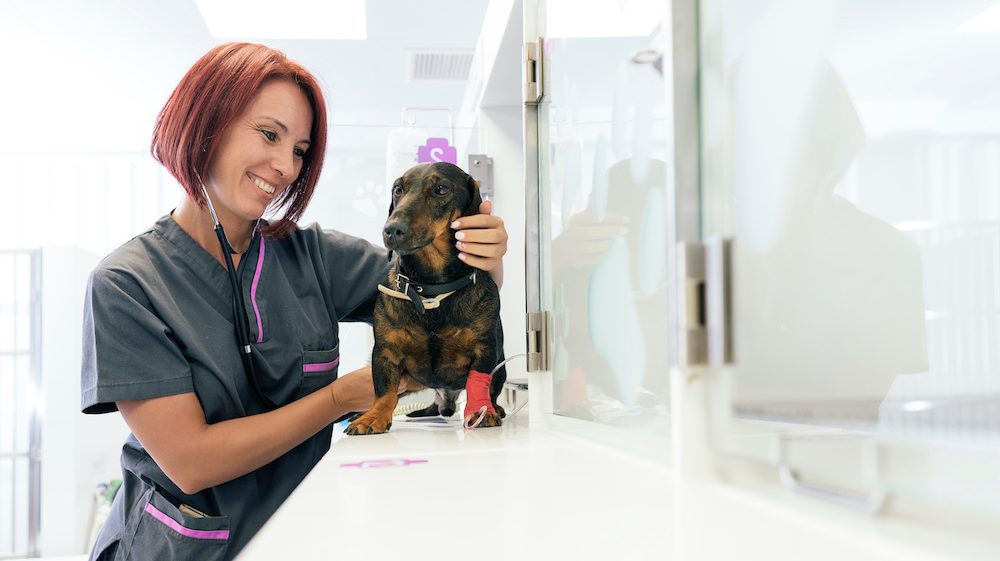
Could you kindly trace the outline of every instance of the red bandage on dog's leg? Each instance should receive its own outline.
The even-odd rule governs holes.
[[[478,413],[483,406],[486,406],[486,411],[492,413],[496,412],[492,404],[490,396],[491,375],[479,372],[475,370],[470,370],[466,385],[466,403],[464,411],[465,418],[468,418],[470,414]]]

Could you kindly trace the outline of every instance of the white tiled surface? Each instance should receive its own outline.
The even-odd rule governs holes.
[[[1000,540],[969,538],[884,518],[873,518],[778,492],[774,498],[719,484],[672,484],[670,469],[576,438],[531,427],[521,415],[496,429],[429,431],[414,429],[397,422],[389,434],[341,439],[239,557],[240,561],[286,559],[316,560],[359,558],[367,560],[450,558],[483,560],[541,559],[673,559],[690,561],[722,559],[924,561],[1000,559]]]

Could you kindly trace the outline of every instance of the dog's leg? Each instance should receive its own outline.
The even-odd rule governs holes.
[[[470,409],[471,404],[484,402],[489,405],[481,421],[477,426],[491,427],[500,425],[501,419],[490,402],[489,389],[489,373],[496,364],[490,364],[494,358],[492,349],[477,330],[467,327],[449,327],[439,334],[441,342],[440,357],[437,367],[447,378],[460,380],[465,377],[466,399],[466,408],[464,414],[466,426],[479,420],[479,409],[482,405],[475,405],[475,412]],[[489,333],[492,340],[493,334]]]
[[[406,416],[412,418],[420,418],[438,416],[439,414],[439,407],[435,402],[427,407],[407,413]]]
[[[344,432],[349,435],[362,435],[383,433],[391,429],[392,419],[392,414],[398,402],[397,392],[398,388],[398,381],[390,382],[387,387],[388,391],[384,395],[377,397],[372,407],[349,425]]]
[[[489,374],[496,365],[492,359],[481,357],[474,361],[467,380],[466,394],[465,425],[475,424],[479,427],[495,427],[501,425],[505,412],[495,401],[500,391],[493,388],[502,388],[505,378],[505,373],[501,376],[499,371],[493,375]],[[486,404],[486,412],[480,413],[482,406]],[[490,347],[482,346],[479,349],[487,349]],[[480,354],[494,354],[484,352]]]
[[[500,426],[502,418],[494,407],[489,394],[491,381],[491,375],[472,368],[468,376],[466,384],[466,404],[464,412],[466,426],[489,427]]]
[[[436,389],[434,403],[426,408],[408,413],[407,416],[415,418],[435,416],[450,417],[456,412],[456,399],[460,392],[444,389]]]
[[[476,309],[480,318],[494,318],[487,324],[480,323],[475,330],[476,338],[470,349],[471,366],[467,384],[466,424],[479,422],[477,426],[486,427],[500,426],[507,412],[496,402],[506,381],[506,367],[502,365],[504,360],[503,343],[503,333],[499,315],[499,299],[495,297],[484,298]],[[479,419],[482,406],[486,404],[486,413]]]
[[[382,434],[391,428],[392,416],[398,402],[398,392],[400,379],[406,373],[413,377],[429,370],[430,364],[426,357],[426,338],[420,338],[415,332],[401,329],[376,332],[376,344],[373,353],[373,382],[376,398],[372,408],[348,425],[345,433],[351,435]]]
[[[482,405],[488,402],[489,406],[483,420],[478,426],[492,427],[501,425],[501,420],[507,416],[504,408],[497,403],[497,399],[502,389],[506,379],[505,367],[501,367],[498,371],[491,375],[473,369],[470,373],[467,387],[466,424],[475,423]]]

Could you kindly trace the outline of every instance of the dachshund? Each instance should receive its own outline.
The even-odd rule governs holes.
[[[458,166],[443,162],[415,165],[393,183],[388,217],[383,230],[383,239],[392,262],[386,285],[380,285],[374,312],[375,343],[372,356],[373,378],[376,399],[373,407],[356,418],[344,432],[350,435],[377,434],[390,430],[401,377],[409,375],[408,388],[423,387],[436,389],[434,404],[409,416],[452,416],[456,410],[455,399],[464,388],[468,395],[464,413],[466,425],[481,417],[478,426],[489,427],[499,426],[506,414],[496,401],[506,379],[498,287],[490,276],[459,259],[451,223],[461,217],[478,214],[481,200],[478,183]]]

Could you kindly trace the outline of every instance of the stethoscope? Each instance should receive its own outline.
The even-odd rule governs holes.
[[[252,357],[252,350],[249,333],[249,321],[247,316],[241,283],[237,276],[236,269],[232,259],[232,255],[240,254],[230,244],[213,206],[207,190],[196,171],[196,173],[206,200],[214,225],[214,229],[220,244],[225,261],[226,267],[232,290],[233,315],[237,338],[239,354],[247,379],[257,395],[266,405],[268,409],[274,409],[278,407],[261,389]],[[258,229],[260,218],[258,218],[251,233],[249,249],[252,245],[254,236],[259,233]]]

